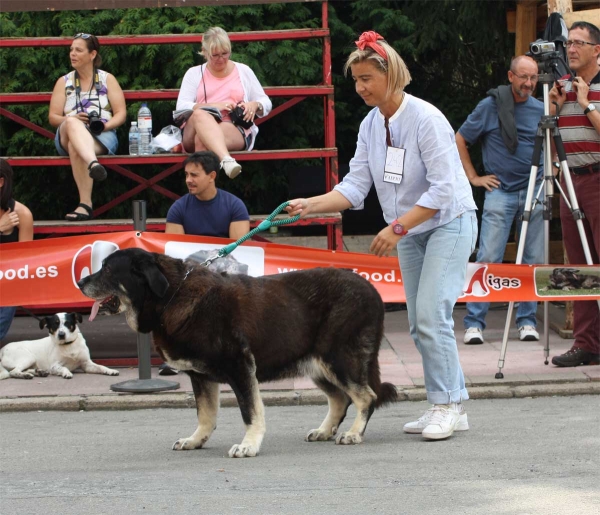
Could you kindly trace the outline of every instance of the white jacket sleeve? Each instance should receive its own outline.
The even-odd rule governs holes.
[[[200,83],[200,65],[189,69],[184,76],[179,93],[176,106],[176,110],[187,109],[193,109],[194,104],[197,103],[196,96],[197,90]]]
[[[236,63],[240,72],[245,92],[245,101],[257,101],[261,103],[263,107],[263,112],[260,114],[256,113],[260,117],[266,116],[272,110],[272,103],[270,99],[266,94],[258,79],[250,67],[241,63]]]

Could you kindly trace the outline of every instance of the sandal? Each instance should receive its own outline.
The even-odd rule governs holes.
[[[98,182],[104,181],[107,177],[107,171],[97,160],[93,160],[88,166],[89,176],[94,180]]]
[[[74,211],[69,213],[65,216],[65,220],[75,222],[91,220],[93,217],[93,212],[91,207],[83,203],[79,203],[77,207],[81,207],[85,209],[88,213],[81,213]]]

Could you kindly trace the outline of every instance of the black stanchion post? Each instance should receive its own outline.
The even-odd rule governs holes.
[[[137,340],[138,365],[139,373],[139,379],[151,379],[151,338],[150,334],[137,333]],[[137,201],[133,201],[133,222],[134,230],[141,232],[146,230],[146,201],[135,200]]]
[[[111,385],[111,390],[119,392],[140,393],[149,393],[177,389],[181,386],[177,382],[151,378],[151,338],[150,334],[145,334],[137,333],[137,342],[139,379],[126,381]],[[136,231],[143,232],[146,228],[146,201],[133,201],[133,224]]]

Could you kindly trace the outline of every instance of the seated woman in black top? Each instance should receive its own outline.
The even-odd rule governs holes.
[[[12,197],[13,171],[7,160],[0,159],[0,244],[33,240],[33,217],[31,211],[24,205],[16,201]],[[0,340],[2,340],[8,331],[15,313],[16,307],[0,307]]]

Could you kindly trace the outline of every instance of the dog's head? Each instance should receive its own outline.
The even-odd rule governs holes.
[[[77,324],[82,322],[82,316],[78,313],[73,312],[71,313],[60,313],[42,318],[39,323],[40,329],[47,327],[50,335],[55,344],[60,345],[69,344],[76,340],[80,333],[79,329]]]
[[[164,297],[169,287],[169,282],[159,268],[156,255],[140,249],[125,249],[113,253],[104,260],[101,269],[97,272],[80,280],[78,286],[83,294],[95,300],[90,317],[92,321],[98,313],[112,315],[125,312],[128,324],[136,331],[148,332],[149,329],[144,329],[140,319],[145,304],[149,296],[155,299]]]
[[[549,285],[553,288],[557,289],[561,289],[568,286],[575,286],[578,282],[578,278],[576,274],[580,271],[578,269],[568,268],[555,268],[552,272],[549,277]]]

